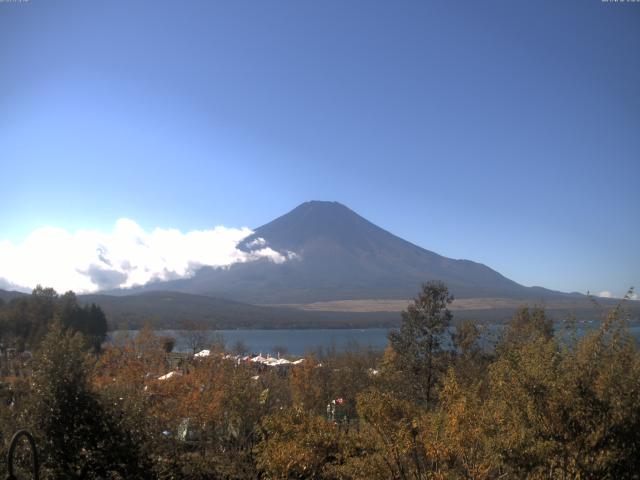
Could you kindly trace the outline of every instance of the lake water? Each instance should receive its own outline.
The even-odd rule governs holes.
[[[220,330],[207,332],[205,344],[202,348],[208,348],[213,341],[216,335],[220,335],[224,341],[227,349],[232,349],[236,342],[242,342],[246,347],[249,353],[269,353],[274,355],[279,352],[294,355],[301,355],[321,349],[326,350],[334,348],[338,351],[343,351],[350,347],[372,348],[378,350],[384,349],[387,344],[388,328],[373,328],[371,329],[298,329],[266,330]],[[175,352],[187,352],[191,350],[186,332],[179,330],[159,330],[155,333],[160,336],[169,336],[176,339]],[[484,336],[484,347],[490,347],[496,339],[503,325],[489,325]],[[136,335],[137,331],[111,331],[109,337],[112,341],[120,335]],[[578,327],[578,335],[582,335],[590,329],[597,327],[596,323]],[[629,328],[632,335],[640,342],[640,326],[634,325]]]
[[[350,345],[381,350],[386,347],[388,328],[375,328],[373,329],[311,329],[267,330],[220,330],[207,332],[209,340],[204,348],[208,348],[217,335],[221,335],[225,343],[227,349],[232,349],[237,342],[242,342],[246,347],[249,353],[269,353],[275,355],[279,351],[293,355],[301,355],[319,350],[317,348],[328,349],[334,348],[339,351],[347,349]],[[187,332],[179,330],[159,330],[155,333],[160,336],[169,336],[176,339],[175,352],[186,352],[191,351]],[[108,334],[111,340],[122,334],[136,335],[136,331],[115,331]]]

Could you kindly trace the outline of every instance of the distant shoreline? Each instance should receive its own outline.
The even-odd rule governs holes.
[[[203,330],[205,339],[199,349],[208,349],[214,341],[216,335],[221,335],[227,348],[232,348],[235,343],[240,342],[244,344],[251,353],[269,353],[275,355],[279,353],[286,353],[296,355],[302,355],[321,349],[327,350],[333,348],[341,352],[349,348],[383,350],[387,344],[387,334],[390,327],[376,328],[310,329],[229,329]],[[188,346],[188,331],[172,329],[159,329],[153,331],[160,337],[172,337],[176,339],[175,352],[183,353],[191,351],[193,346]],[[497,339],[505,324],[487,324],[483,337],[484,347],[492,348],[492,345]],[[601,324],[596,321],[587,322],[576,324],[578,338],[597,327]],[[118,334],[135,336],[139,330],[118,330],[109,332],[109,340],[113,341]],[[629,325],[630,332],[636,339],[640,341],[640,325]],[[555,322],[554,326],[557,335],[563,336],[563,322]]]

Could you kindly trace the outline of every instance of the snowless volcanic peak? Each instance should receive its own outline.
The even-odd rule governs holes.
[[[324,201],[309,201],[257,229],[239,244],[239,248],[249,251],[267,246],[287,256],[287,261],[277,263],[267,259],[233,265],[226,269],[202,268],[191,278],[157,284],[147,288],[174,289],[188,293],[212,295],[253,303],[293,303],[349,299],[405,299],[413,297],[426,280],[443,280],[457,298],[481,297],[539,299],[563,294],[539,288],[524,287],[486,266],[469,260],[450,259],[411,243],[375,225],[341,203]]]

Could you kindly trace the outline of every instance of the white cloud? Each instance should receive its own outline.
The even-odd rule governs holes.
[[[246,244],[250,247],[264,246],[266,245],[266,241],[262,238],[259,237]]]
[[[191,276],[200,266],[227,267],[234,263],[252,261],[263,258],[279,263],[293,257],[290,253],[282,254],[269,248],[263,240],[254,243],[257,248],[247,253],[237,248],[237,243],[254,232],[247,228],[230,228],[219,226],[209,230],[196,230],[183,233],[176,229],[157,229],[147,232],[131,219],[119,219],[110,233],[93,230],[80,230],[72,233],[57,227],[44,227],[34,230],[20,245],[6,241],[0,242],[0,278],[11,284],[32,289],[37,284],[52,287],[60,291],[73,290],[77,292],[88,292],[103,289],[141,285],[153,280],[163,280]]]
[[[614,294],[610,291],[602,291],[597,294],[598,297],[605,298],[615,298],[622,299],[624,295],[616,295]],[[631,300],[638,300],[638,295],[637,293],[633,293],[627,297]]]
[[[7,290],[19,291],[23,291],[28,292],[29,290],[14,284],[5,279],[1,277],[0,278],[0,289]]]

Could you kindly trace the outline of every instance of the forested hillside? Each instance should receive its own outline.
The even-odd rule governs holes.
[[[80,332],[84,335],[94,350],[99,350],[106,337],[107,329],[107,319],[101,308],[93,303],[80,303],[74,292],[70,291],[60,296],[54,289],[37,286],[30,295],[21,294],[9,295],[6,301],[0,298],[0,343],[3,349],[12,348],[18,351],[29,350],[37,346],[52,324],[56,322],[65,328]]]

